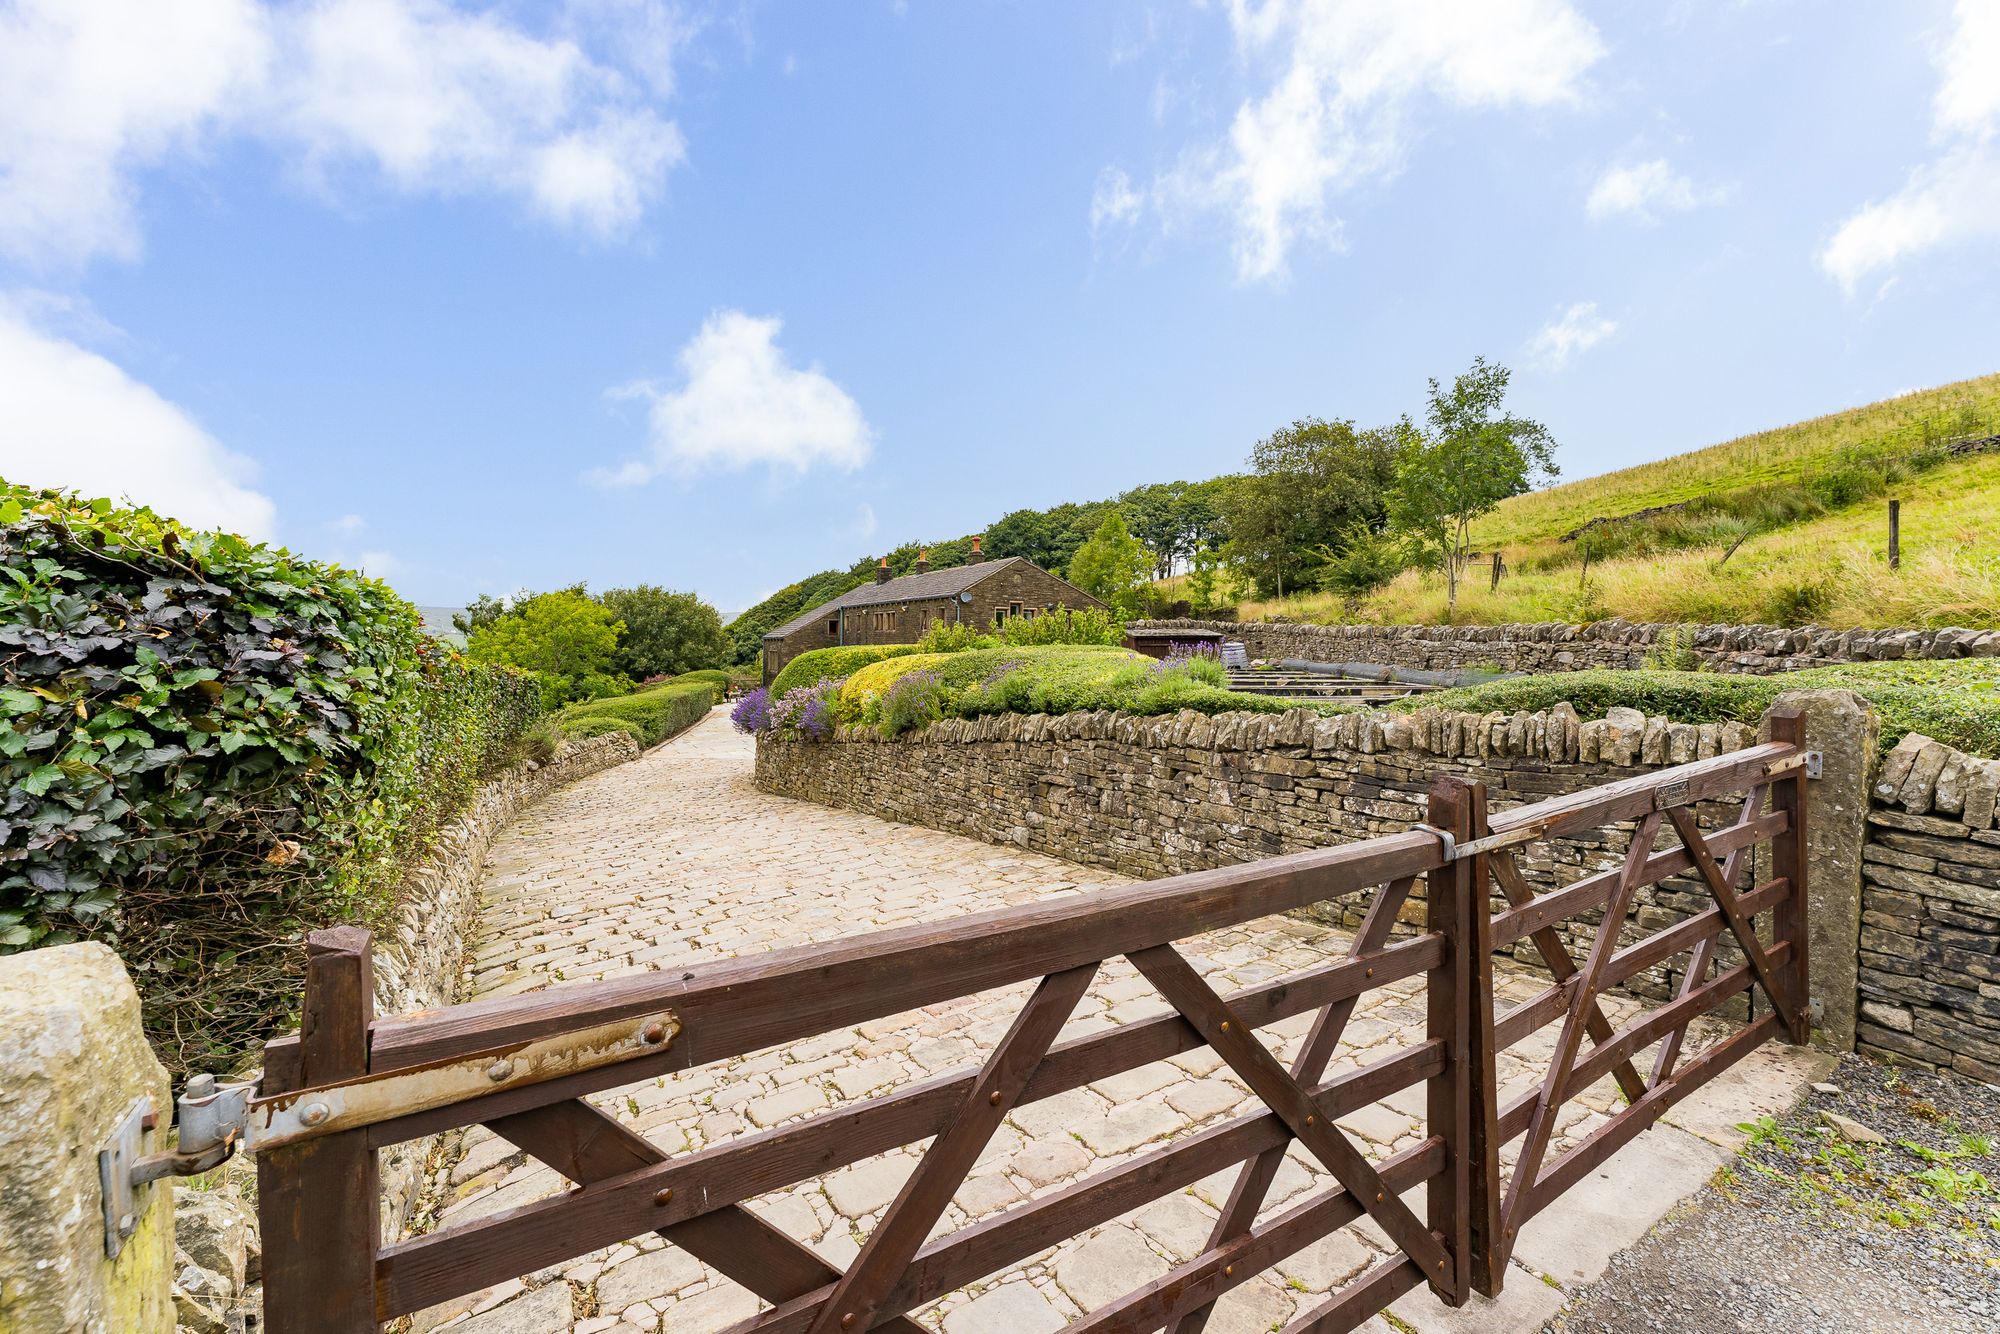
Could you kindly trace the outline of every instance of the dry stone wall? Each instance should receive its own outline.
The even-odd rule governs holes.
[[[1185,713],[1155,718],[1100,712],[1055,717],[1010,715],[944,721],[902,738],[884,739],[870,729],[847,728],[829,743],[762,740],[757,749],[757,782],[765,790],[1034,850],[1143,877],[1157,877],[1338,844],[1405,829],[1424,819],[1425,794],[1436,774],[1451,772],[1486,783],[1493,811],[1748,746],[1755,730],[1740,724],[1679,724],[1618,708],[1602,719],[1582,720],[1566,703],[1537,713],[1370,712],[1324,717],[1302,709],[1279,715]],[[1631,831],[1616,827],[1585,837],[1534,845],[1522,862],[1531,880],[1550,887],[1621,863]],[[1644,891],[1633,913],[1633,926],[1653,931],[1709,904],[1698,881],[1676,878]],[[1317,904],[1308,916],[1353,926],[1367,904],[1359,897]],[[1678,960],[1634,981],[1634,990],[1660,996],[1679,981]],[[1733,821],[1738,811],[1721,803],[1697,813],[1708,828]],[[1594,921],[1570,922],[1576,950],[1586,949]],[[1423,921],[1421,885],[1404,918]],[[1532,963],[1534,950],[1525,941],[1517,953]]]
[[[1882,765],[1873,793],[1863,858],[1858,1041],[1861,1050],[1884,1059],[1961,1073],[2000,1084],[2000,830],[1995,798],[2000,798],[2000,760],[1973,758],[1919,734],[1904,736]]]
[[[1389,625],[1321,625],[1285,622],[1150,621],[1136,624],[1157,629],[1211,629],[1243,642],[1250,656],[1271,661],[1293,658],[1329,662],[1358,662],[1437,670],[1483,668],[1511,672],[1538,673],[1595,668],[1640,668],[1669,648],[1690,652],[1710,670],[1761,675],[1844,662],[2000,656],[2000,632],[1951,628],[1837,630],[1756,625],[1662,625],[1612,619],[1581,625],[1546,623],[1481,626]]]

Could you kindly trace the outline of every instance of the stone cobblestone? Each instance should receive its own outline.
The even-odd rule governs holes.
[[[763,793],[752,784],[752,747],[718,715],[636,761],[578,782],[531,810],[492,846],[486,865],[482,934],[473,952],[473,994],[486,997],[665,968],[1125,884],[1120,874]],[[671,1154],[699,1149],[983,1059],[1029,993],[1026,984],[848,1028],[780,1049],[596,1095],[592,1101]],[[1257,1103],[1206,1048],[1015,1110],[945,1213],[940,1233],[1057,1189]],[[417,1315],[413,1330],[636,1330],[702,1334],[753,1316],[761,1304],[733,1282],[650,1235]],[[1231,1168],[912,1313],[924,1326],[957,1334],[1053,1329],[1200,1252],[1235,1176]],[[919,1143],[750,1202],[750,1209],[837,1265],[846,1266],[918,1160]],[[1383,1234],[1365,1222],[1322,1242],[1225,1299],[1209,1329],[1263,1330],[1313,1308],[1314,1298],[1387,1255]],[[563,1178],[476,1128],[432,1176],[434,1217],[442,1227],[559,1193]],[[1324,962],[1348,945],[1339,928],[1274,917],[1182,942],[1189,961],[1222,990]],[[1364,995],[1330,1072],[1378,1060],[1422,1036],[1421,981],[1412,978]],[[1105,965],[1064,1032],[1065,1038],[1165,1011],[1166,1005],[1123,960]],[[1417,1141],[1421,1088],[1342,1118],[1361,1149],[1376,1161]],[[1270,1209],[1333,1183],[1294,1144],[1270,1194]],[[1502,1101],[1538,1078],[1553,1027],[1504,1059]],[[1608,1079],[1569,1108],[1557,1150],[1618,1104]],[[1311,1023],[1305,1015],[1263,1031],[1279,1058],[1290,1061]],[[1544,985],[1525,970],[1503,967],[1496,988],[1516,1001]],[[1614,1022],[1637,1007],[1625,997],[1609,997]]]

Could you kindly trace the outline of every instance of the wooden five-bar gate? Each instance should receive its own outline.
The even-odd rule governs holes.
[[[1339,1227],[1371,1218],[1397,1250],[1292,1323],[1290,1331],[1345,1331],[1420,1284],[1453,1306],[1500,1289],[1519,1228],[1680,1099],[1775,1034],[1806,1040],[1804,738],[1796,715],[1773,715],[1767,744],[1489,816],[1480,785],[1443,777],[1431,788],[1426,825],[1350,845],[716,963],[374,1020],[367,935],[351,928],[317,933],[309,945],[301,1034],[271,1044],[246,1136],[258,1152],[266,1318],[271,1331],[360,1330],[653,1231],[770,1304],[736,1329],[811,1334],[875,1328],[915,1331],[912,1311],[1160,1197],[1231,1169],[1235,1181],[1204,1252],[1073,1323],[1087,1331],[1201,1330],[1218,1297]],[[694,1152],[670,1155],[589,1102],[587,1095],[1022,982],[1033,991],[983,1064]],[[1251,1089],[1265,1108],[1179,1137],[1064,1187],[932,1237],[954,1193],[1011,1110],[1205,1045]],[[575,1183],[568,1193],[382,1245],[375,1160],[384,1145],[480,1123]],[[1295,974],[1219,995],[1174,946],[1177,940],[1372,888],[1373,899],[1346,955]],[[747,1201],[924,1139],[931,1144],[844,1272],[744,1206]],[[1427,1021],[1396,1053],[1328,1077],[1344,1031],[1364,992],[1422,977]],[[1100,966],[1123,955],[1173,1008],[1155,1018],[1056,1042]],[[1633,824],[1623,863],[1537,895],[1516,859],[1534,843]],[[1426,1110],[1421,1141],[1373,1162],[1335,1124],[1354,1110],[1421,1082]],[[1711,903],[1666,929],[1630,940],[1634,895],[1671,875],[1698,879]],[[1685,954],[1677,996],[1617,1028],[1598,1004],[1601,992]],[[1607,1121],[1555,1158],[1549,1152],[1563,1104],[1608,1073],[1628,1100]],[[1541,994],[1495,1014],[1490,958],[1527,939],[1553,976]],[[1560,1024],[1540,1086],[1500,1106],[1495,1093],[1495,1055]],[[1278,1213],[1264,1208],[1286,1150],[1295,1140],[1335,1183]],[[1682,1061],[1689,1022],[1754,989],[1750,1022]],[[1315,1019],[1287,1067],[1256,1030],[1307,1012]],[[1423,933],[1396,940],[1391,929],[1421,876],[1429,899]],[[1587,954],[1572,957],[1560,924],[1601,920]],[[1498,1168],[1501,1146],[1522,1140],[1511,1175]],[[1696,824],[1699,804],[1733,815]],[[1633,1059],[1658,1044],[1647,1073]]]

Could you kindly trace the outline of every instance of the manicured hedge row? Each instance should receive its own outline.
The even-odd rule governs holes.
[[[772,698],[780,698],[794,688],[811,685],[822,679],[844,679],[862,667],[888,658],[916,653],[919,649],[917,645],[832,647],[806,651],[791,661],[775,677],[769,689]]]
[[[421,633],[418,612],[377,581],[225,534],[193,532],[153,513],[0,484],[0,818],[0,952],[89,937],[113,943],[138,978],[154,1044],[176,1065],[208,1065],[244,1049],[285,1021],[296,1002],[296,939],[310,926],[370,918],[389,907],[401,870],[512,748],[539,711],[533,680],[502,669],[477,668]]]
[[[628,732],[641,747],[647,747],[688,728],[705,716],[722,695],[722,687],[703,678],[707,673],[691,673],[673,681],[621,696],[569,706],[555,715],[555,724],[567,736],[586,737],[617,731]]]
[[[1767,676],[1691,671],[1582,671],[1524,677],[1412,697],[1395,707],[1408,709],[1432,706],[1469,711],[1532,712],[1566,700],[1586,717],[1600,716],[1611,707],[1625,706],[1680,722],[1757,721],[1780,691],[1795,689],[1845,688],[1867,699],[1880,714],[1885,748],[1907,733],[1918,732],[1972,755],[2000,758],[2000,659],[1965,659],[1841,664]]]

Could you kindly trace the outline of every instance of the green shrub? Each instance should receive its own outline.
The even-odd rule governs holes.
[[[801,654],[780,671],[770,687],[771,698],[777,699],[798,687],[811,685],[824,678],[844,679],[860,668],[883,659],[918,652],[920,647],[912,645],[846,646],[810,650]]]
[[[180,1069],[226,1061],[285,1023],[296,995],[297,959],[289,945],[311,926],[378,918],[392,903],[402,871],[493,768],[505,762],[540,706],[534,680],[509,669],[477,666],[420,633],[418,612],[377,581],[227,534],[194,532],[151,511],[0,484],[0,734],[0,847],[0,952],[88,937],[111,942],[138,978],[149,1034],[168,1063]]]
[[[585,715],[556,719],[556,725],[561,735],[571,739],[582,740],[614,732],[629,735],[641,748],[647,744],[644,731],[638,724],[623,718],[604,715]]]
[[[1081,645],[1120,646],[1124,637],[1123,624],[1108,612],[1097,608],[1073,609],[1060,607],[1034,617],[1010,619],[1000,631],[999,643],[1010,646]]]
[[[652,683],[646,689],[655,689],[665,686],[700,682],[710,684],[720,696],[732,682],[732,674],[723,669],[711,668],[691,671],[673,677],[666,681]]]
[[[706,679],[687,682],[677,681],[617,697],[572,705],[556,715],[555,722],[568,736],[596,736],[610,729],[600,725],[607,721],[620,724],[632,732],[642,746],[651,746],[690,727],[704,717],[721,696],[721,688]]]
[[[970,623],[938,620],[932,623],[918,641],[916,650],[923,653],[953,653],[997,646],[999,641],[995,636]]]

